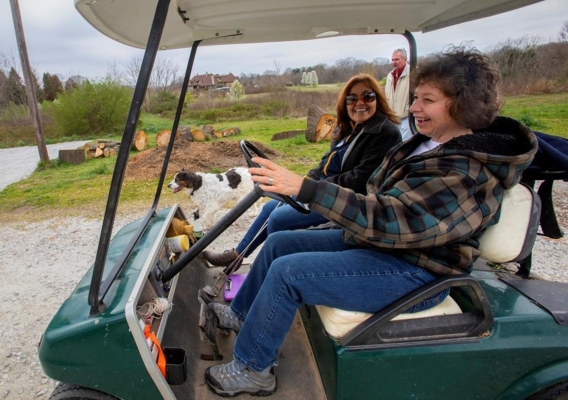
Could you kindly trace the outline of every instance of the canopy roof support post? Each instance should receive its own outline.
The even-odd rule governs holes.
[[[160,196],[172,151],[179,122],[183,108],[186,93],[192,68],[194,61],[197,48],[201,41],[196,41],[193,45],[188,63],[184,80],[178,104],[177,110],[168,145],[153,204],[142,222],[112,269],[105,280],[100,287],[99,300],[99,304],[102,302],[111,285],[122,269],[127,260],[143,233],[151,218],[155,213],[159,202]]]
[[[170,0],[159,0],[156,9],[146,48],[123,134],[122,139],[123,144],[120,148],[114,170],[104,216],[98,248],[93,271],[89,293],[89,304],[91,308],[91,315],[100,313],[104,309],[104,305],[99,299],[99,292],[113,226],[129,154],[141,108],[146,92],[162,34],[165,26]]]
[[[185,98],[189,84],[190,77],[196,54],[197,48],[201,42],[201,39],[193,43],[187,65],[183,83],[175,117],[171,131],[170,139],[168,145],[156,193],[152,208],[154,210],[157,208],[160,196],[172,151],[179,124],[184,105]]]
[[[406,30],[404,36],[407,40],[409,44],[409,60],[408,60],[410,67],[410,72],[411,74],[417,64],[417,51],[416,42],[414,37],[410,31]],[[416,128],[415,120],[413,114],[409,112],[408,117],[408,121],[411,132],[414,136],[418,132]],[[413,101],[413,94],[411,90],[409,92],[409,107]]]

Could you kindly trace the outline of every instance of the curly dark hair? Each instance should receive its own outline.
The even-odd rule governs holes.
[[[363,73],[359,73],[348,80],[338,95],[336,106],[337,120],[337,125],[340,130],[339,135],[334,135],[334,140],[338,140],[348,135],[352,132],[351,119],[348,114],[347,107],[345,103],[345,99],[355,85],[359,83],[362,83],[371,90],[375,92],[377,96],[376,99],[377,104],[376,113],[381,113],[394,123],[399,124],[400,120],[391,109],[385,96],[384,91],[378,81],[371,75]]]
[[[460,125],[472,129],[483,129],[493,122],[499,113],[502,105],[502,101],[497,89],[497,84],[499,80],[499,71],[492,66],[488,57],[475,49],[467,49],[463,46],[452,46],[448,51],[421,61],[411,74],[411,87],[413,91],[421,84],[427,83],[438,88],[451,99],[450,114]]]

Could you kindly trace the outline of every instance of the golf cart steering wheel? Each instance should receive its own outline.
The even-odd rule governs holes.
[[[270,192],[266,192],[259,188],[259,184],[255,184],[254,187],[256,192],[262,195],[262,196],[266,196],[285,203],[290,205],[297,211],[304,214],[309,214],[310,210],[306,208],[299,203],[292,199],[290,196],[282,195]],[[261,168],[260,165],[252,161],[252,159],[255,155],[263,158],[268,159],[266,155],[255,146],[251,143],[243,139],[240,143],[241,150],[243,153],[247,163],[249,167]]]

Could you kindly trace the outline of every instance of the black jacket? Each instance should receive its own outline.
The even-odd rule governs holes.
[[[328,181],[346,188],[350,188],[357,193],[366,193],[366,183],[373,172],[378,168],[387,152],[393,147],[402,141],[400,132],[397,126],[385,116],[378,112],[372,118],[367,121],[360,132],[358,133],[344,157],[342,163],[342,173],[326,179]],[[307,173],[308,177],[315,180],[319,180],[323,169],[328,159],[330,152],[327,152],[322,158],[318,166]]]

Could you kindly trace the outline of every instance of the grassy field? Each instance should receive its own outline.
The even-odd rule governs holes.
[[[103,211],[114,166],[115,158],[92,159],[81,165],[56,164],[55,168],[44,170],[39,169],[26,179],[11,185],[0,192],[0,213],[31,210],[46,210],[70,213],[74,210],[84,214],[85,207]],[[303,136],[279,141],[271,141],[272,136],[279,132],[306,128],[306,118],[285,118],[245,121],[236,121],[215,125],[216,129],[239,127],[243,134],[223,140],[246,140],[260,142],[284,155],[281,163],[300,175],[306,172],[306,166],[316,165],[321,156],[328,149],[329,143],[308,143]],[[507,98],[502,114],[518,119],[533,129],[568,138],[568,131],[565,127],[568,122],[568,93],[511,97]],[[125,182],[122,192],[121,202],[129,203],[139,201],[147,206],[156,190],[157,180],[140,182]],[[155,147],[155,134],[163,129],[171,129],[172,121],[156,116],[143,114],[141,128],[145,130],[149,138],[149,147]],[[190,120],[182,120],[179,126],[192,125]]]
[[[568,93],[551,94],[508,97],[502,112],[503,115],[509,116],[522,122],[534,130],[549,133],[561,137],[568,138]]]

